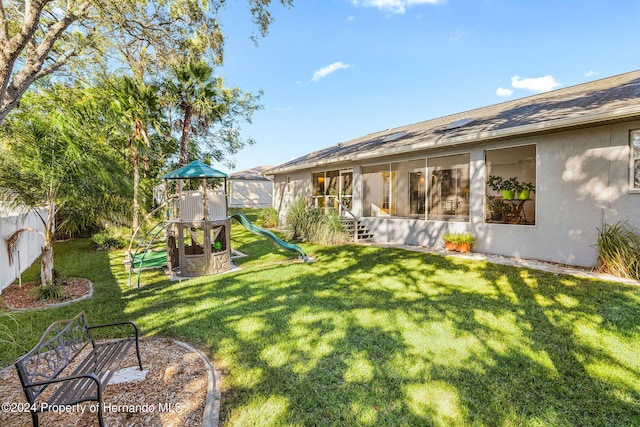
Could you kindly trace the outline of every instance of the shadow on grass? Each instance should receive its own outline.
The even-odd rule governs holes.
[[[218,366],[225,370],[222,421],[231,425],[542,425],[555,426],[640,425],[640,331],[637,313],[640,303],[640,290],[636,288],[426,254],[351,245],[329,248],[307,246],[318,258],[314,264],[269,264],[268,249],[259,249],[246,261],[244,270],[230,274],[175,283],[163,282],[124,292],[125,312],[142,325],[146,333],[171,336],[205,347]],[[250,239],[244,244],[252,249]]]

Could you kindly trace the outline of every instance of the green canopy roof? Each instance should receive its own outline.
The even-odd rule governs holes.
[[[161,178],[166,179],[179,179],[202,178],[225,178],[229,176],[225,173],[215,169],[206,164],[199,161],[193,161],[187,165],[166,174]]]

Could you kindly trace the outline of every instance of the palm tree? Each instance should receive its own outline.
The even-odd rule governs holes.
[[[63,210],[79,210],[83,207],[100,205],[106,193],[117,193],[118,189],[113,185],[120,180],[111,174],[109,168],[115,163],[109,148],[103,143],[104,139],[94,133],[88,135],[86,123],[94,120],[93,108],[80,91],[53,88],[50,93],[24,96],[20,110],[6,119],[0,137],[0,199],[11,206],[34,212],[42,222],[44,232],[30,228],[21,228],[7,238],[11,258],[20,238],[27,232],[39,233],[43,239],[41,258],[41,281],[44,286],[53,282],[53,241],[56,228],[68,228],[67,218],[63,218],[56,224],[57,214]],[[88,217],[97,211],[90,209],[84,209]]]
[[[178,166],[183,166],[188,163],[189,141],[191,135],[202,137],[208,134],[215,125],[220,125],[221,129],[218,135],[210,135],[209,141],[216,141],[223,140],[227,145],[227,151],[235,153],[245,144],[239,137],[237,122],[238,118],[242,118],[249,122],[253,112],[261,107],[255,103],[259,97],[241,91],[238,87],[231,89],[225,87],[222,79],[213,76],[213,69],[203,61],[196,61],[188,60],[172,67],[170,77],[163,85],[164,92],[168,105],[179,112],[180,118],[174,122],[174,127],[181,132]]]
[[[148,132],[149,127],[155,129],[161,134],[164,125],[158,93],[158,89],[154,86],[138,82],[128,76],[124,76],[112,82],[112,112],[120,124],[120,132],[126,138],[133,168],[133,210],[132,229],[137,229],[139,221],[140,205],[140,162],[148,164],[150,152],[152,146]]]
[[[181,114],[181,118],[176,121],[175,125],[181,132],[178,166],[185,166],[188,162],[188,145],[190,132],[198,133],[203,132],[217,119],[221,117],[225,107],[217,101],[219,97],[218,90],[220,83],[218,79],[212,79],[213,70],[203,61],[190,61],[172,67],[171,79],[165,83],[164,88],[169,104],[178,110]]]

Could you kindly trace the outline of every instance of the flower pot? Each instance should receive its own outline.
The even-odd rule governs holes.
[[[490,217],[492,221],[502,221],[503,217],[503,213],[499,212],[500,213],[491,213],[491,215]]]
[[[471,249],[472,245],[468,243],[458,243],[457,246],[457,251],[463,253],[467,253],[471,251]]]
[[[452,251],[456,251],[457,249],[458,244],[454,242],[445,241],[444,243],[446,251],[447,250]]]
[[[528,200],[530,196],[530,190],[520,190],[518,193],[518,199],[521,200]]]
[[[510,200],[514,199],[514,191],[508,190],[502,190],[503,198],[505,200]]]

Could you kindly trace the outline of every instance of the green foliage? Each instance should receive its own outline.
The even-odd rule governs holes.
[[[289,239],[295,239],[304,238],[308,220],[308,214],[305,199],[302,197],[298,197],[291,202],[287,208],[285,220],[285,225],[289,232]]]
[[[18,346],[17,340],[17,336],[12,330],[13,328],[18,329],[18,323],[15,317],[11,313],[5,312],[0,312],[0,343],[10,346],[14,348]],[[12,325],[8,326],[10,322]]]
[[[289,231],[289,238],[294,238],[305,239],[312,242],[329,245],[345,243],[350,241],[349,235],[345,232],[339,216],[333,209],[326,212],[324,208],[307,208],[306,203],[304,198],[300,197],[294,200],[288,207],[286,217],[285,224]]]
[[[530,182],[523,182],[518,180],[517,177],[511,177],[505,180],[503,177],[495,175],[490,175],[487,179],[487,186],[491,189],[495,191],[509,191],[518,192],[522,190],[527,190],[535,192],[535,185]]]
[[[500,176],[494,175],[490,175],[487,180],[487,186],[491,189],[495,191],[502,191],[504,187],[504,179]]]
[[[60,300],[64,299],[65,295],[64,289],[61,284],[53,283],[49,284],[35,287],[31,292],[33,297],[37,300]]]
[[[128,64],[129,69],[124,72],[133,74],[141,82],[146,75],[159,73],[180,58],[206,58],[212,64],[222,64],[225,40],[218,12],[226,1],[146,0],[117,0],[105,2],[56,0],[52,1],[8,1],[2,3],[3,32],[0,36],[0,43],[3,47],[3,68],[0,74],[0,96],[3,100],[0,110],[0,123],[12,109],[19,105],[21,97],[34,82],[62,71],[62,78],[80,75],[90,81],[89,73],[100,74],[111,68],[105,65],[106,61]],[[251,19],[262,36],[266,35],[273,18],[270,12],[272,0],[248,0]],[[279,0],[284,7],[292,6],[294,0]]]
[[[126,179],[119,153],[108,142],[109,129],[105,124],[105,101],[94,94],[79,87],[56,84],[48,87],[46,92],[32,93],[24,97],[21,107],[3,122],[0,131],[0,199],[9,204],[20,205],[37,212],[44,207],[48,214],[41,217],[45,227],[43,251],[46,256],[41,257],[42,282],[49,282],[53,263],[50,251],[54,229],[67,235],[90,228],[111,216],[110,194],[127,194],[123,189]]]
[[[600,270],[604,272],[612,274],[619,277],[632,278],[636,280],[640,280],[640,235],[638,231],[632,227],[625,221],[620,221],[614,224],[605,224],[602,229],[598,229],[598,247]]]
[[[279,215],[277,210],[272,206],[268,206],[270,207],[265,208],[260,211],[258,220],[261,225],[266,228],[277,228],[279,224]]]
[[[324,245],[336,245],[346,243],[351,240],[345,231],[339,215],[332,209],[327,214],[323,208],[311,208],[308,215],[307,226],[305,232],[307,239],[311,242],[318,243]]]
[[[125,238],[119,235],[115,235],[114,232],[108,229],[92,235],[92,240],[96,246],[96,250],[103,251],[107,251],[115,249],[121,249],[127,246],[127,242]]]
[[[162,84],[163,98],[176,119],[173,123],[174,129],[180,132],[179,166],[183,166],[193,159],[188,157],[194,154],[200,157],[209,157],[221,162],[227,154],[235,154],[247,144],[252,144],[253,140],[245,140],[241,138],[239,121],[243,120],[249,122],[254,112],[262,107],[257,103],[261,94],[254,95],[243,91],[239,87],[230,88],[225,86],[222,78],[214,76],[212,67],[203,61],[186,58],[172,66],[170,75]],[[196,145],[196,150],[190,150],[190,146]]]
[[[496,197],[492,195],[488,195],[487,198],[489,209],[491,213],[496,214],[500,214],[505,212],[506,205],[504,203],[503,199]]]
[[[443,240],[446,242],[457,243],[461,243],[474,244],[476,239],[473,235],[467,232],[461,233],[448,232],[443,235]]]

